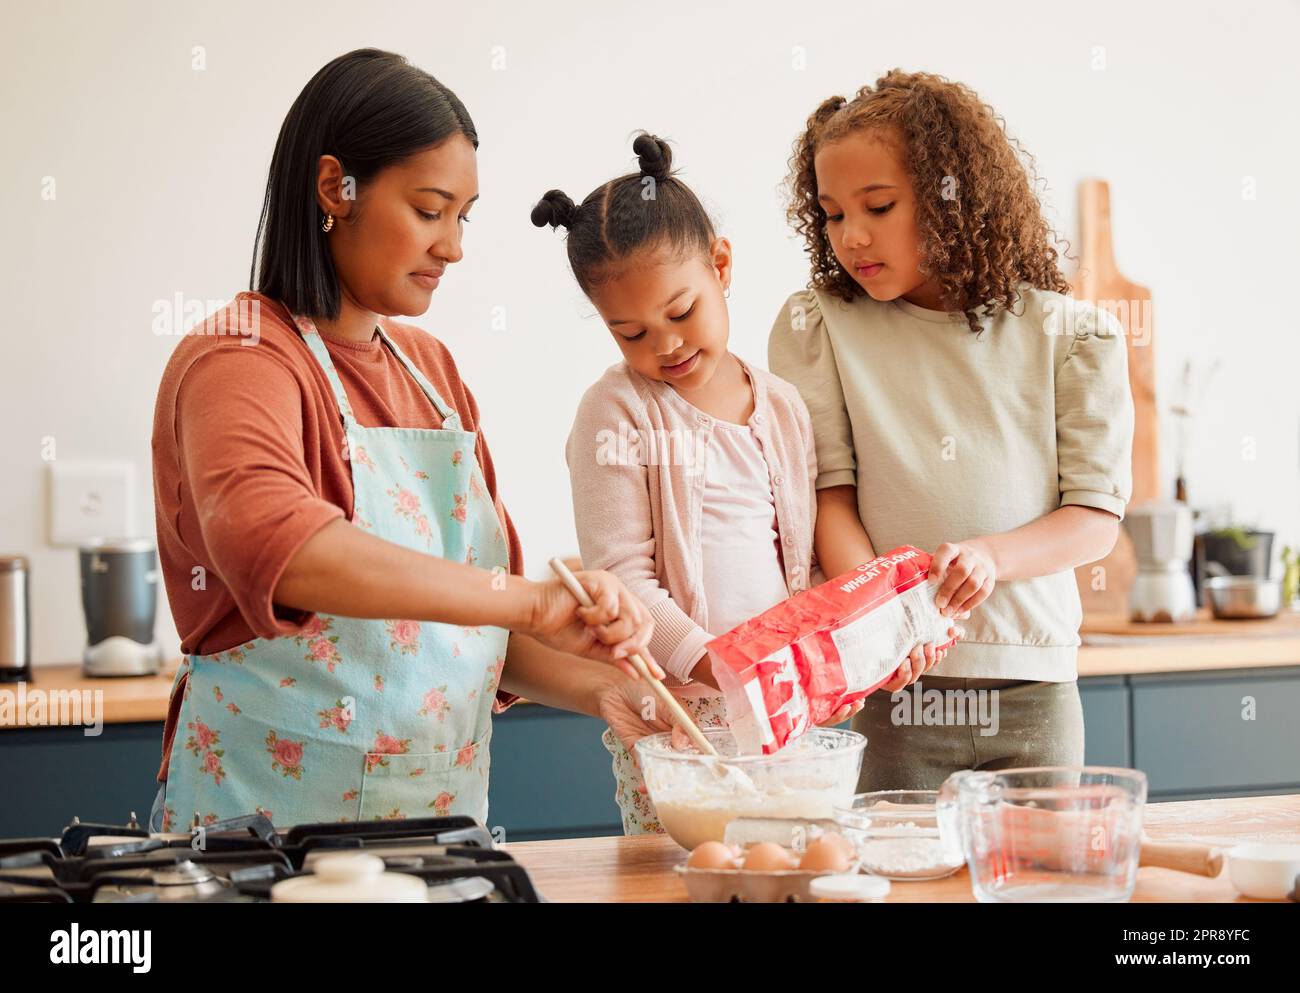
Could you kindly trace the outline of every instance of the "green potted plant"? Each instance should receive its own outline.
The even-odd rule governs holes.
[[[1232,575],[1269,577],[1271,567],[1274,533],[1250,529],[1240,525],[1231,525],[1206,532],[1198,536],[1203,563],[1216,562]]]

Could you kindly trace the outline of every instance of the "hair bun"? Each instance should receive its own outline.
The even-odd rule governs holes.
[[[533,224],[538,227],[548,226],[570,228],[579,208],[568,195],[559,190],[552,189],[548,191],[532,209],[530,216]]]
[[[641,176],[650,176],[661,182],[670,176],[672,157],[671,147],[659,137],[643,132],[634,140],[633,149],[638,156]]]

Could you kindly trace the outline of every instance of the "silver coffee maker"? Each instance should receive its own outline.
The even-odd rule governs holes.
[[[1123,523],[1132,540],[1137,559],[1137,572],[1130,593],[1130,613],[1132,620],[1143,622],[1178,622],[1193,619],[1196,610],[1195,596],[1188,564],[1193,546],[1193,519],[1190,507],[1181,501],[1162,500],[1148,502],[1128,510]]]
[[[87,677],[152,675],[162,668],[162,650],[154,636],[158,578],[156,546],[147,538],[135,538],[112,541],[96,540],[82,546],[79,551],[82,600],[88,631],[88,644],[84,654],[84,672]]]

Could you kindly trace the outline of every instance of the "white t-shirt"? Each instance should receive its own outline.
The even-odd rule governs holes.
[[[750,426],[716,420],[708,453],[701,525],[703,591],[707,608],[707,629],[718,636],[789,597],[779,551],[779,536],[769,468]]]

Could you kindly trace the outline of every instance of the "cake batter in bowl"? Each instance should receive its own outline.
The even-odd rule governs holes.
[[[835,807],[852,801],[867,739],[857,732],[819,727],[810,730],[779,751],[769,755],[740,755],[732,731],[722,728],[703,730],[719,757],[705,756],[693,748],[674,749],[670,732],[652,735],[638,741],[635,748],[648,791],[665,831],[682,847],[692,849],[706,841],[723,841],[727,824],[740,817],[792,818],[804,820],[830,819]],[[718,764],[733,770],[735,774],[719,775]]]

